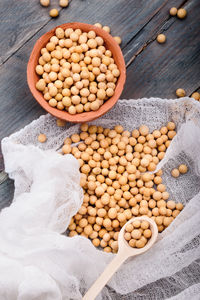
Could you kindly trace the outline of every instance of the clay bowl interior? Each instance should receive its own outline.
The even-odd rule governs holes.
[[[115,104],[119,98],[122,92],[125,81],[126,73],[126,69],[124,60],[123,55],[119,46],[110,34],[99,28],[90,24],[82,23],[74,22],[76,23],[68,23],[60,25],[54,28],[50,31],[46,33],[38,39],[34,47],[30,56],[27,68],[27,79],[30,90],[34,97],[38,102],[47,112],[56,117],[70,122],[79,123],[90,121],[95,119],[101,116],[111,109]],[[47,101],[43,98],[43,94],[35,88],[36,82],[41,78],[35,73],[35,68],[38,63],[39,58],[41,54],[40,52],[43,47],[45,47],[50,38],[54,35],[57,27],[61,27],[65,30],[67,28],[71,28],[75,29],[79,28],[83,31],[87,32],[91,30],[95,31],[97,35],[101,36],[104,40],[106,49],[111,50],[114,59],[120,71],[120,75],[117,82],[115,91],[113,96],[109,99],[104,102],[104,103],[97,111],[85,112],[73,115],[64,110],[62,111],[57,109],[50,106]]]

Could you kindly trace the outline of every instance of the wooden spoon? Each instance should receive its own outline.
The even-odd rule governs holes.
[[[125,260],[130,257],[136,256],[145,252],[150,249],[157,239],[158,231],[156,223],[150,218],[145,216],[140,216],[142,217],[135,217],[131,219],[121,228],[118,239],[118,252],[114,258],[109,264],[100,276],[91,287],[88,291],[83,298],[83,300],[94,300],[99,293]],[[131,223],[135,220],[144,221],[148,221],[150,225],[150,228],[152,232],[152,236],[151,237],[143,248],[134,248],[130,247],[126,240],[124,238],[124,233],[126,225]]]

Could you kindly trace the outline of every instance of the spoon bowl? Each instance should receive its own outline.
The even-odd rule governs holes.
[[[131,219],[121,228],[118,239],[118,249],[119,247],[118,253],[121,252],[125,253],[124,255],[128,256],[126,257],[135,256],[141,254],[145,252],[151,248],[155,242],[157,238],[158,232],[157,226],[155,222],[150,218],[146,216],[143,216],[139,217],[135,217]],[[148,241],[146,245],[142,248],[132,248],[127,242],[124,237],[125,229],[125,227],[129,224],[136,220],[141,221],[147,221],[150,225],[150,229],[152,233],[152,235],[150,239]]]
[[[118,252],[114,258],[99,277],[88,291],[83,298],[83,300],[94,300],[103,288],[113,275],[118,269],[124,261],[130,257],[136,256],[145,252],[151,248],[155,242],[157,238],[158,234],[158,231],[156,223],[150,218],[146,216],[142,216],[140,217],[135,217],[131,219],[121,228],[118,239]],[[150,225],[150,229],[152,233],[151,237],[143,248],[132,248],[127,242],[124,237],[124,233],[126,225],[131,223],[136,220],[143,221],[147,221]]]

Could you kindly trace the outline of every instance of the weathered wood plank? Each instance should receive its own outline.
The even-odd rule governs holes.
[[[1,68],[0,82],[1,88],[1,97],[0,126],[0,139],[24,126],[43,113],[43,111],[40,107],[34,100],[30,93],[26,83],[26,65],[32,48],[37,38],[52,27],[65,22],[76,21],[92,23],[101,22],[102,24],[111,26],[113,35],[119,35],[123,37],[123,45],[127,44],[130,39],[136,34],[146,22],[148,22],[154,12],[154,10],[160,8],[161,1],[153,1],[151,5],[147,4],[146,1],[130,0],[126,1],[122,0],[116,2],[115,0],[109,1],[78,1],[72,1],[67,9],[62,11],[59,18],[54,20],[49,21],[48,13],[46,12],[50,9],[43,8],[38,4],[28,2],[27,6],[26,0],[20,1],[17,5],[13,5],[13,0],[8,0],[6,5],[2,10],[3,16],[1,24],[5,23],[5,20],[9,20],[9,26],[6,26],[5,34],[3,37],[4,41],[1,45],[0,49],[2,54],[2,61],[8,60]],[[28,18],[32,21],[25,27],[22,20]],[[15,34],[15,39],[12,43],[10,32]],[[37,29],[41,29],[42,24],[47,25],[37,33]],[[0,187],[6,190],[6,182]],[[9,59],[7,58],[15,52],[17,52]],[[11,46],[7,49],[8,44]],[[15,14],[18,10],[19,14]],[[137,20],[137,14],[139,17]]]
[[[133,37],[131,41],[127,44],[123,50],[124,50],[124,56],[127,68],[130,64],[131,64],[135,56],[139,54],[148,44],[156,38],[157,34],[167,30],[175,21],[177,19],[174,17],[170,16],[169,12],[170,8],[174,6],[174,2],[173,0],[169,0],[167,1],[163,1],[162,3],[162,7],[156,10],[153,17],[150,20],[138,33],[138,34]],[[181,5],[187,1],[184,0],[177,0],[176,3],[176,7],[178,8],[183,6]]]
[[[69,10],[63,10],[61,13],[59,18],[60,24],[67,22],[77,21],[82,22],[89,23],[93,24],[97,22],[101,23],[103,25],[107,25],[111,27],[111,33],[113,36],[117,35],[121,36],[122,40],[122,48],[141,30],[158,11],[162,8],[163,4],[163,0],[153,0],[149,1],[139,0],[117,0],[119,1],[111,0],[102,0],[84,1],[81,0],[77,1],[72,1]],[[166,3],[169,0],[165,0]],[[178,0],[179,2],[184,0]]]
[[[60,11],[61,9],[58,4],[58,1],[54,0],[51,1],[51,6],[47,8],[42,7],[39,2],[39,0],[35,1],[23,0],[18,1],[12,0],[5,1],[0,1],[0,27],[1,35],[0,58],[0,64],[7,60],[10,56],[14,53],[29,39],[42,27],[46,24],[51,20],[49,13],[50,8],[57,7]]]
[[[99,0],[87,1],[77,0],[71,2],[68,8],[62,10],[58,19],[52,20],[47,24],[32,38],[25,43],[6,63],[1,66],[0,83],[1,92],[0,99],[1,106],[0,117],[0,139],[5,136],[15,131],[29,123],[33,119],[38,117],[43,111],[33,98],[28,88],[26,81],[26,67],[30,53],[36,40],[44,33],[55,26],[65,22],[76,21],[92,23],[99,22],[110,25],[113,30],[113,34],[122,36],[125,44],[149,21],[158,9],[162,7],[163,0],[154,0],[150,3],[144,0],[140,1],[136,0],[121,0],[97,1]],[[4,113],[9,111],[9,115]]]
[[[187,95],[189,95],[200,86],[200,50],[199,35],[200,13],[199,0],[188,1],[186,7],[188,14],[187,19],[181,20],[174,18],[173,24],[166,29],[165,33],[168,41],[164,44],[158,44],[155,40],[149,43],[147,47],[143,49],[140,54],[136,56],[132,63],[127,70],[127,79],[123,95],[124,98],[158,97],[167,98],[176,98],[175,91],[178,88],[185,88]],[[141,36],[140,36],[132,42],[137,44],[141,41]]]
[[[8,179],[0,185],[0,210],[5,207],[10,205],[12,201],[14,192],[14,184],[13,180],[9,179]]]
[[[78,0],[71,2],[68,8],[62,10],[62,17],[58,18],[58,24],[60,23],[79,20],[80,21],[92,23],[97,22],[105,22],[110,24],[113,28],[113,33],[117,34],[121,33],[124,38],[124,45],[132,38],[141,27],[145,25],[152,16],[153,13],[161,7],[162,1],[160,0],[153,0],[150,5],[143,0],[129,0],[125,2],[121,0],[116,1],[112,0],[107,1],[105,0],[101,1],[95,0],[91,1],[85,1]],[[48,13],[51,8],[56,7],[61,10],[57,0],[51,0],[51,6],[47,8],[42,7],[38,1],[21,0],[21,1],[8,0],[0,3],[1,18],[0,27],[1,31],[4,32],[2,42],[0,49],[0,63],[3,63],[37,32],[48,23],[52,21]],[[134,24],[133,20],[137,16],[138,20],[138,24]],[[117,28],[113,26],[117,24]]]

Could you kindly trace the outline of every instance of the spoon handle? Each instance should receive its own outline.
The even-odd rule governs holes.
[[[90,288],[82,299],[83,300],[94,300],[106,284],[121,265],[128,257],[126,254],[121,251],[117,253],[117,254],[114,258],[109,264],[100,276],[94,283]]]

